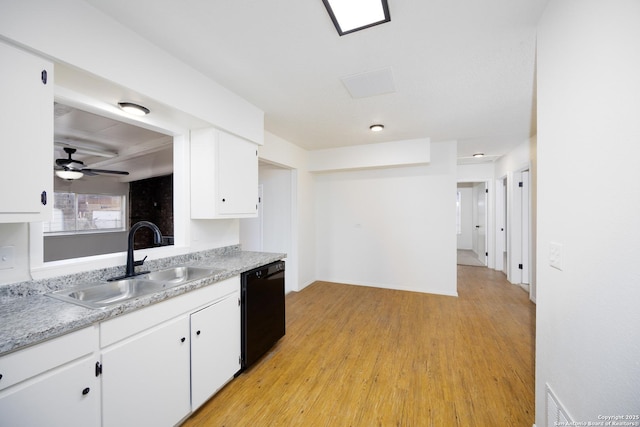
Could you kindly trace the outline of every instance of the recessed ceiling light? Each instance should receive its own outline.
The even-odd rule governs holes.
[[[484,157],[484,153],[476,153],[472,155],[474,156],[472,157],[476,158],[480,158]]]
[[[374,132],[379,132],[383,130],[384,129],[384,125],[380,124],[375,124],[370,126],[370,130]]]
[[[118,104],[121,109],[126,112],[134,115],[143,116],[150,113],[149,109],[141,105],[129,102],[119,102]]]
[[[386,0],[360,0],[356,1],[350,0],[322,0],[340,36],[390,21],[389,7]]]

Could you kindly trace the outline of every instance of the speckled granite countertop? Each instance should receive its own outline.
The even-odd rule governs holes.
[[[96,282],[120,275],[124,272],[124,267],[115,267],[48,279],[30,281],[0,286],[0,355],[68,333],[107,319],[153,304],[198,288],[204,287],[260,266],[285,258],[287,254],[240,251],[239,245],[223,248],[149,261],[145,265],[144,269],[154,271],[178,265],[197,265],[211,267],[222,271],[216,275],[174,287],[158,293],[145,296],[104,309],[91,309],[58,300],[45,295],[48,292],[83,284]]]

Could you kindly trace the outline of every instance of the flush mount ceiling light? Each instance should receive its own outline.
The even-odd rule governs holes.
[[[370,126],[370,130],[373,132],[379,132],[383,130],[384,129],[384,125],[380,124],[375,124]]]
[[[340,36],[364,29],[390,21],[389,7],[386,0],[322,0]]]
[[[480,158],[484,157],[484,153],[476,153],[472,155],[474,156],[472,157],[476,158]]]
[[[82,178],[83,174],[83,173],[79,171],[69,170],[56,170],[55,173],[59,178],[67,180],[76,180]]]
[[[118,104],[121,109],[126,112],[134,115],[143,116],[150,113],[149,109],[143,106],[134,103],[128,102],[119,102]]]

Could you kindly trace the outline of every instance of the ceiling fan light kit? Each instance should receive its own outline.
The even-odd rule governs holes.
[[[139,116],[143,116],[150,113],[149,109],[141,105],[135,103],[129,102],[119,102],[118,105],[122,110],[130,114]]]
[[[56,170],[55,173],[59,178],[66,180],[75,180],[79,179],[84,175],[83,173],[79,171],[69,170]]]

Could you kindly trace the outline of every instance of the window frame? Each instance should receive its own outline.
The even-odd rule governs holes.
[[[43,221],[43,237],[52,236],[60,236],[81,235],[92,234],[115,233],[123,232],[128,230],[128,198],[126,194],[100,193],[79,192],[65,191],[54,191],[54,206],[53,211],[56,212],[55,204],[56,194],[73,194],[74,198],[74,211],[75,225],[74,229],[59,230],[53,231],[46,231],[56,221]],[[121,227],[78,229],[78,216],[79,210],[78,208],[80,196],[88,196],[109,197],[120,198],[121,202],[121,207],[120,211],[121,219]],[[63,218],[63,226],[65,222]]]

